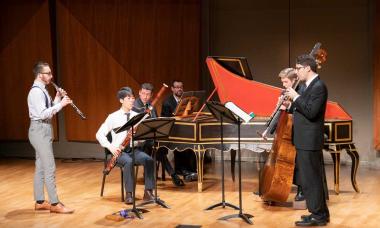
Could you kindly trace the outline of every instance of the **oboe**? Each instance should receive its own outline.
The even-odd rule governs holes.
[[[86,117],[73,102],[71,103],[70,104],[81,118],[84,119],[86,119]],[[54,86],[57,92],[60,92],[60,87],[58,87],[55,83],[51,81],[50,83]]]

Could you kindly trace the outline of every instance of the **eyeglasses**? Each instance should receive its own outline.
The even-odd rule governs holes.
[[[179,89],[183,89],[182,85],[181,87],[174,87],[172,88]]]
[[[52,72],[40,72],[40,74],[43,74],[52,75]]]
[[[307,66],[303,66],[299,67],[295,67],[295,71],[296,69],[297,71],[301,69],[306,67]]]

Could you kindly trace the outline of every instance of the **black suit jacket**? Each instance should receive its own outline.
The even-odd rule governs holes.
[[[162,104],[161,115],[163,117],[171,117],[175,116],[172,114],[175,112],[177,105],[177,101],[175,99],[173,94],[172,94],[166,98]]]
[[[301,95],[293,102],[291,109],[293,112],[293,143],[297,149],[308,150],[320,150],[323,148],[324,138],[324,119],[328,94],[327,88],[323,82],[319,77],[314,79]]]
[[[134,103],[132,110],[138,113],[140,113],[145,112],[146,108],[144,104],[143,103],[140,98],[137,98]],[[155,108],[153,106],[153,109],[150,114],[151,118],[155,118],[157,117],[157,113]],[[151,104],[149,103],[148,103],[149,105]]]

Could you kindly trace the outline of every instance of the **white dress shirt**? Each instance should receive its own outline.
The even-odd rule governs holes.
[[[101,125],[96,134],[96,139],[98,140],[102,147],[109,148],[111,144],[112,145],[119,148],[119,147],[122,143],[126,137],[128,131],[124,131],[116,134],[114,130],[124,125],[127,121],[127,113],[125,112],[121,109],[120,109],[110,114],[109,114],[104,123]],[[138,113],[131,110],[129,113],[130,113],[129,119],[130,119],[138,114]],[[111,131],[112,138],[112,142],[110,143],[107,138],[107,134]]]
[[[318,74],[315,74],[314,76],[305,82],[305,91],[307,88],[313,80],[317,77],[318,77]],[[298,94],[294,97],[293,102],[301,95]]]
[[[54,115],[62,109],[62,105],[60,103],[60,99],[55,99],[52,106],[51,105],[51,98],[47,90],[46,89],[46,85],[43,83],[37,80],[35,80],[33,86],[35,88],[31,88],[28,95],[27,100],[29,111],[29,116],[31,120],[47,120],[51,119]],[[48,107],[46,107],[46,96],[48,100]],[[36,88],[34,86],[36,86],[40,88]]]

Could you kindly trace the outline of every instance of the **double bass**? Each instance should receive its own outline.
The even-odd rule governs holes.
[[[261,134],[264,139],[267,132],[272,130],[271,128],[275,125],[274,122],[277,122],[276,133],[269,155],[262,172],[261,179],[262,183],[260,183],[260,194],[264,201],[268,201],[285,202],[289,195],[293,181],[293,177],[295,164],[296,149],[292,143],[292,115],[280,109],[283,100],[289,99],[285,96],[282,96],[271,117],[267,124],[268,128]],[[320,69],[320,64],[326,60],[327,52],[319,47],[322,45],[318,42],[311,51],[310,55],[315,57]],[[299,80],[297,80],[292,87],[294,90],[298,87]]]

